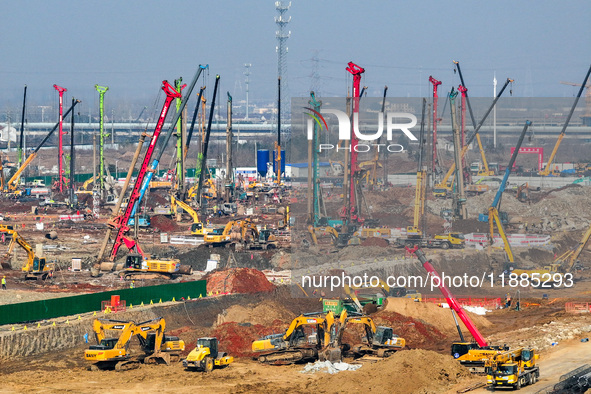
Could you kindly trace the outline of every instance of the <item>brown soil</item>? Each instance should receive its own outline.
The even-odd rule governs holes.
[[[255,269],[245,268],[237,268],[226,270],[220,270],[210,273],[203,278],[207,281],[207,292],[215,294],[238,293],[246,293],[269,292],[273,291],[276,287],[270,283],[262,272]]]

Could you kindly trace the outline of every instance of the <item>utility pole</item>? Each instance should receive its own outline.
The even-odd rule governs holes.
[[[227,105],[227,117],[226,140],[226,168],[225,191],[225,201],[229,203],[232,199],[233,185],[233,175],[232,171],[233,167],[232,162],[232,97],[228,91],[227,94],[228,98]]]
[[[249,63],[245,63],[244,66],[247,69],[244,73],[245,77],[246,77],[245,81],[246,95],[246,114],[245,119],[249,119],[249,76],[251,75],[250,71],[250,67],[253,65]]]
[[[100,180],[99,185],[99,190],[102,198],[103,197],[104,187],[104,135],[105,137],[104,128],[104,96],[106,92],[109,88],[105,86],[101,86],[97,84],[95,88],[99,94],[99,148],[100,152],[99,157],[99,165],[100,167],[98,176]],[[94,182],[96,186],[97,180],[95,177]]]
[[[55,84],[52,86],[58,91],[59,97],[59,131],[58,162],[58,189],[61,194],[63,191],[63,187],[65,182],[63,164],[63,134],[64,136],[63,127],[63,93],[68,90]]]

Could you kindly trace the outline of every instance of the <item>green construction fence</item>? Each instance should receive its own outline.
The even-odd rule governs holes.
[[[126,302],[127,307],[131,304],[135,305],[146,304],[162,301],[180,300],[182,298],[197,298],[206,296],[206,280],[141,287],[73,296],[21,303],[0,306],[0,325],[13,324],[45,320],[58,317],[75,315],[95,311],[101,311],[101,301],[110,301],[112,295],[119,295],[121,300]]]

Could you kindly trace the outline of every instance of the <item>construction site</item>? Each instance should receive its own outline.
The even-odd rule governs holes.
[[[419,97],[393,96],[394,86],[379,88],[381,95],[368,95],[371,73],[380,66],[365,66],[362,60],[340,64],[348,86],[335,98],[311,91],[304,98],[287,95],[287,74],[282,74],[291,2],[275,2],[279,71],[269,112],[272,121],[249,118],[248,83],[251,64],[246,64],[246,106],[221,88],[224,77],[206,63],[193,66],[194,75],[153,82],[153,109],[147,99],[138,116],[109,124],[110,96],[128,94],[87,80],[95,97],[87,119],[82,120],[76,93],[53,84],[54,101],[34,105],[57,113],[33,115],[25,84],[18,119],[0,125],[0,375],[2,392],[141,392],[276,393],[280,392],[471,393],[512,390],[528,393],[583,393],[591,391],[591,157],[591,66],[577,71],[582,80],[561,83],[575,88],[574,96],[540,100],[513,96],[514,79],[506,75],[492,97],[470,97],[471,85],[484,84],[456,59],[445,64],[454,81],[442,83],[437,75],[419,74],[430,92]]]

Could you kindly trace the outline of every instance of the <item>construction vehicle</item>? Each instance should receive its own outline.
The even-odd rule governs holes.
[[[525,202],[529,201],[530,197],[530,192],[529,185],[527,182],[523,184],[519,186],[518,186],[517,190],[517,194],[516,196],[519,202]]]
[[[536,362],[539,356],[535,350],[531,348],[520,348],[503,352],[496,354],[490,356],[485,363],[487,378],[487,382],[492,390],[498,387],[505,387],[509,386],[518,390],[527,385],[536,383],[539,378],[540,372]]]
[[[213,232],[214,228],[209,227],[205,227],[200,220],[198,215],[196,211],[184,202],[176,198],[171,193],[170,197],[171,203],[171,212],[173,215],[177,214],[177,219],[179,218],[180,214],[177,209],[177,205],[190,215],[193,220],[190,231],[192,235],[198,236],[202,237]]]
[[[244,246],[247,249],[260,249],[264,250],[271,249],[275,249],[278,247],[278,243],[277,239],[270,229],[264,229],[258,230],[253,225],[253,236],[250,240],[250,242],[246,242]]]
[[[259,232],[254,224],[248,219],[244,219],[240,220],[234,220],[227,223],[225,227],[213,229],[210,233],[205,235],[204,240],[207,245],[211,247],[220,246],[224,246],[229,247],[233,244],[242,243],[247,244],[252,243],[254,239],[259,239]],[[277,241],[269,234],[265,235],[272,238],[269,239],[269,243],[259,240],[259,244],[267,243],[268,244],[272,244]]]
[[[291,364],[301,361],[314,360],[318,359],[319,353],[324,347],[331,343],[331,331],[333,327],[335,318],[332,312],[325,313],[314,313],[302,314],[294,319],[284,334],[271,334],[253,342],[252,347],[253,352],[262,353],[257,359],[260,363],[273,364]]]
[[[25,272],[25,280],[36,280],[40,278],[44,280],[51,276],[55,268],[55,263],[47,263],[45,257],[37,257],[32,247],[12,226],[0,225],[0,232],[1,232],[11,235],[11,240],[9,244],[7,255],[12,254],[15,244],[17,244],[23,248],[27,254],[27,262],[22,268],[22,272]]]
[[[488,192],[490,189],[488,185],[486,184],[470,184],[465,186],[465,191],[466,195],[470,196],[479,195]]]
[[[208,373],[212,371],[216,367],[222,368],[226,367],[234,361],[233,357],[228,355],[224,352],[220,352],[218,349],[218,339],[214,337],[204,337],[197,339],[197,345],[182,362],[184,367],[190,370],[196,370]]]
[[[107,319],[94,319],[93,326],[97,345],[91,345],[84,355],[86,360],[95,362],[89,368],[94,371],[112,369],[119,371],[138,368],[140,363],[154,363],[160,360],[169,365],[176,357],[178,361],[180,351],[184,350],[184,342],[176,337],[168,337],[164,334],[165,322],[163,318],[158,318],[136,324],[132,321],[123,321]],[[141,347],[145,354],[141,356],[132,356],[129,350],[130,342],[134,335],[138,337]],[[120,335],[116,337],[106,337],[105,331],[119,331]]]
[[[455,249],[463,249],[465,246],[465,238],[463,234],[456,232],[452,232],[444,235],[436,235],[432,238],[418,237],[411,235],[404,238],[398,238],[394,241],[394,245],[398,247],[412,247],[417,246],[429,248],[446,249],[454,248]]]
[[[134,321],[121,321],[105,319],[95,319],[93,325],[97,345],[91,345],[84,355],[85,360],[95,362],[88,368],[92,371],[111,369],[118,371],[133,369],[139,367],[139,360],[130,356],[129,349],[130,341],[136,333]],[[105,330],[120,331],[119,337],[106,337]]]
[[[423,232],[419,227],[421,224],[421,218],[423,217],[425,208],[425,192],[427,171],[423,167],[423,151],[425,139],[424,138],[424,129],[425,113],[426,99],[423,99],[422,114],[419,140],[418,159],[418,163],[415,194],[414,209],[413,225],[407,227],[407,236],[409,237],[423,238]]]
[[[136,324],[135,329],[135,333],[146,356],[142,361],[146,364],[153,364],[163,362],[169,366],[172,362],[180,361],[180,354],[185,348],[184,342],[175,336],[169,336],[165,335],[166,322],[164,318],[160,317]]]
[[[499,215],[502,195],[506,187],[507,181],[511,172],[526,133],[532,122],[527,120],[511,157],[503,178],[498,190],[492,203],[488,210],[488,214],[480,214],[477,220],[484,222],[488,222],[490,231],[489,236],[489,242],[492,244],[494,237],[494,229],[495,223],[504,244],[504,249],[510,264],[514,263],[514,257],[510,245],[503,227],[502,221]]]
[[[540,176],[549,176],[552,169],[552,164],[554,160],[555,156],[563,138],[564,138],[566,130],[579,100],[587,84],[587,82],[591,73],[591,66],[590,66],[583,81],[573,104],[563,126],[556,143],[546,165],[539,173]]]
[[[406,343],[404,339],[394,334],[392,328],[381,326],[376,326],[370,316],[351,316],[346,318],[345,324],[362,324],[365,330],[365,336],[361,344],[357,344],[351,347],[351,349],[355,357],[361,357],[365,355],[371,355],[381,357],[389,357],[397,351],[403,349]]]
[[[318,245],[318,237],[317,232],[325,235],[327,234],[331,236],[332,242],[335,247],[343,247],[348,245],[349,237],[345,234],[339,232],[334,227],[330,226],[331,225],[315,227],[311,225],[308,228],[308,232],[310,233],[312,240],[315,245]]]
[[[497,95],[479,123],[475,128],[472,134],[468,139],[465,144],[460,153],[460,160],[463,160],[467,152],[470,145],[476,136],[477,136],[480,129],[486,120],[488,116],[494,107],[509,83],[514,81],[508,78],[507,80]],[[451,193],[453,184],[452,175],[455,173],[456,167],[455,161],[450,167],[448,171],[443,178],[440,183],[436,184],[433,190],[444,189]]]
[[[10,179],[5,185],[5,191],[18,194],[17,192],[17,188],[19,184],[20,177],[23,172],[37,156],[38,152],[61,124],[59,120],[50,131],[43,139],[37,147],[31,153],[27,158],[17,170]],[[82,101],[76,100],[61,118],[66,117],[69,113],[73,111],[74,107]]]
[[[180,275],[192,275],[192,266],[181,266],[180,260],[176,259],[159,260],[147,258],[145,255],[135,254],[129,254],[126,258],[123,269],[119,272],[119,276],[126,280],[163,278],[172,279]]]
[[[490,346],[486,341],[475,325],[461,306],[445,285],[438,273],[427,259],[422,250],[415,246],[413,249],[407,248],[408,253],[414,253],[422,264],[425,269],[431,276],[435,278],[434,283],[437,283],[440,290],[452,312],[452,316],[455,322],[458,333],[461,341],[452,343],[451,348],[451,355],[456,359],[464,366],[474,373],[484,373],[485,361],[490,357],[502,351],[510,350],[508,348],[499,346]],[[465,341],[463,334],[455,316],[457,315],[473,337],[474,341],[470,342]]]

